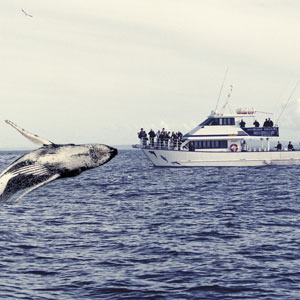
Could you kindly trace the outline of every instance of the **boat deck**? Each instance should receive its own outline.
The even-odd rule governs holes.
[[[152,144],[146,140],[145,141],[141,141],[139,148],[144,149],[161,150],[174,151],[187,152],[191,152],[186,146],[186,148],[182,148],[181,146],[181,142],[176,143],[164,141],[165,142],[155,142]],[[295,151],[300,151],[300,149],[289,150],[288,148],[284,148],[281,150],[279,150],[272,148],[268,150],[267,147],[249,147],[245,149],[244,149],[238,152],[274,152]],[[193,152],[230,152],[235,153],[237,152],[227,151],[223,151],[215,149],[202,149],[200,150],[194,150]]]

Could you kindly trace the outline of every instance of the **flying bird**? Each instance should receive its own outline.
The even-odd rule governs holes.
[[[24,16],[33,17],[32,15],[31,15],[24,11],[26,10],[22,9],[20,10],[26,15]]]
[[[60,178],[76,176],[85,170],[94,168],[104,164],[111,160],[119,152],[115,148],[102,144],[86,144],[80,145],[68,144],[60,145],[39,137],[21,128],[9,120],[4,121],[10,125],[31,141],[42,146],[35,150],[24,155],[15,161],[4,170],[0,175],[0,201],[6,201],[15,194],[21,191],[24,192],[16,199],[18,200],[37,188],[42,186],[52,181]]]

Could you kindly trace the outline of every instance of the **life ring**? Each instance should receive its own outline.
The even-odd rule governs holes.
[[[238,150],[238,145],[236,144],[231,144],[230,146],[230,150],[233,152],[237,152]]]

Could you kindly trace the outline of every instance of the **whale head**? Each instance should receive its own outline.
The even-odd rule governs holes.
[[[93,153],[93,155],[92,155],[94,163],[98,166],[105,164],[107,162],[117,155],[118,153],[117,149],[114,148],[103,144],[92,144],[90,150],[91,148],[91,153]]]

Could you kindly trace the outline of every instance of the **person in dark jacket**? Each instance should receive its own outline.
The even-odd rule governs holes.
[[[259,127],[260,125],[258,121],[256,119],[253,124],[255,127]]]
[[[274,125],[272,120],[269,118],[268,119],[268,125],[269,127],[273,127],[273,125]]]
[[[195,151],[194,142],[190,141],[192,142],[189,142],[189,151]]]
[[[295,150],[291,142],[291,140],[288,145],[288,151],[294,151]]]
[[[279,140],[278,143],[276,147],[274,147],[278,150],[276,151],[281,151],[282,149],[282,145]]]
[[[178,150],[180,150],[180,148],[182,141],[183,134],[179,131],[177,132],[178,142]]]
[[[159,146],[162,150],[163,147],[163,144],[166,132],[164,129],[164,127],[160,133],[159,138]]]
[[[154,147],[154,139],[156,135],[155,132],[151,129],[148,134],[150,139],[150,146],[153,147]]]
[[[138,136],[141,140],[144,147],[147,145],[147,134],[142,127],[139,133],[138,131]]]

